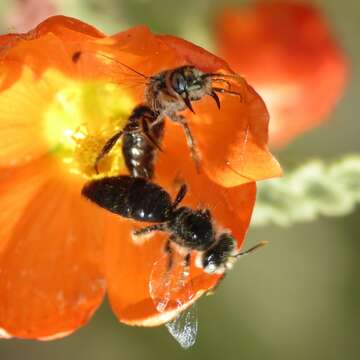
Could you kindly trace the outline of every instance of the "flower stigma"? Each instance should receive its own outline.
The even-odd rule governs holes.
[[[57,77],[56,82],[61,84],[53,94],[50,103],[44,116],[45,123],[44,134],[49,147],[50,154],[57,158],[69,173],[79,175],[88,179],[106,175],[110,176],[120,173],[125,167],[121,149],[121,140],[115,147],[99,164],[99,174],[96,173],[94,166],[97,157],[107,140],[118,131],[123,128],[135,104],[133,99],[117,84],[104,82],[74,81],[52,71],[44,76],[52,80]]]

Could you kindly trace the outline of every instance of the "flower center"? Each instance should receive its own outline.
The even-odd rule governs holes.
[[[87,82],[81,83],[67,80],[65,86],[61,86],[60,90],[54,93],[52,101],[45,115],[45,136],[49,144],[50,153],[63,163],[66,168],[70,173],[81,175],[86,178],[92,178],[97,176],[94,166],[97,157],[107,140],[118,131],[123,128],[134,106],[134,102],[130,96],[116,84]],[[118,175],[124,168],[124,162],[119,142],[108,155],[99,164],[100,176]]]

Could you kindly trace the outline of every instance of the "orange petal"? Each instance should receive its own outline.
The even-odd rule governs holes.
[[[281,145],[289,141],[299,134],[323,122],[333,109],[344,90],[348,75],[348,62],[342,51],[337,44],[329,25],[321,13],[309,3],[295,3],[291,1],[276,1],[271,2],[261,1],[246,8],[226,8],[217,18],[217,30],[219,54],[227,60],[235,70],[243,74],[254,86],[266,102],[270,113],[270,139],[272,144]]]
[[[149,277],[154,261],[160,257],[164,237],[156,236],[146,243],[140,246],[136,246],[132,241],[130,237],[130,231],[134,228],[134,224],[130,221],[118,218],[114,215],[109,215],[109,221],[106,227],[106,246],[105,251],[107,283],[108,283],[108,294],[113,310],[120,321],[134,324],[138,320],[138,325],[156,313],[154,305],[149,294]]]
[[[215,181],[224,186],[230,187],[249,182],[281,175],[281,169],[278,163],[272,156],[267,147],[268,133],[268,115],[263,102],[256,92],[243,81],[239,85],[239,91],[243,97],[243,101],[238,97],[222,96],[220,112],[211,99],[203,99],[193,104],[198,117],[193,117],[187,112],[183,113],[189,118],[189,122],[199,146],[203,159],[203,165],[208,175]],[[141,61],[126,54],[122,54],[121,61],[146,75],[152,75],[160,71],[185,64],[191,64],[204,71],[215,72],[222,70],[230,71],[228,65],[221,59],[201,48],[181,39],[170,36],[153,36],[145,27],[139,27],[115,36],[120,42],[115,49],[128,52],[132,55],[141,55],[146,58]],[[115,63],[112,72],[116,75]]]
[[[80,184],[47,166],[50,180],[45,182],[30,180],[29,189],[18,193],[24,195],[23,205],[13,208],[17,218],[10,223],[1,246],[0,263],[0,294],[3,304],[0,310],[0,332],[24,338],[46,338],[59,336],[74,330],[86,321],[101,301],[104,291],[101,222],[106,212],[80,200]],[[75,77],[90,77],[104,70],[117,81],[116,63],[111,65],[106,61],[95,61],[82,73],[81,64],[72,63],[73,52],[89,48],[108,52],[135,69],[149,75],[187,63],[208,71],[227,70],[226,64],[207,52],[182,40],[170,37],[155,37],[143,26],[106,38],[86,27],[72,37],[81,23],[59,17],[50,19],[2,53],[3,80],[0,98],[9,109],[0,121],[0,165],[7,166],[25,163],[48,152],[40,136],[42,132],[40,120],[53,94],[43,76],[48,69],[55,69]],[[165,152],[159,155],[156,181],[174,195],[176,191],[176,178],[189,184],[189,193],[183,204],[193,207],[209,207],[219,225],[230,229],[241,247],[248,227],[255,198],[255,184],[251,183],[237,187],[225,189],[211,180],[230,186],[277,174],[280,169],[267,150],[267,113],[261,100],[255,92],[244,83],[244,102],[224,96],[223,110],[219,111],[205,99],[197,104],[195,109],[202,119],[188,117],[197,140],[204,165],[204,173],[196,174],[182,130],[179,126],[168,121],[164,146]],[[106,276],[109,283],[110,301],[118,317],[128,324],[155,325],[167,320],[157,312],[149,295],[149,276],[155,262],[162,253],[165,235],[156,234],[147,244],[135,245],[129,237],[133,222],[107,214],[106,243]],[[210,276],[191,265],[192,291],[197,296],[214,286],[219,281],[219,276]],[[19,97],[21,106],[16,109],[7,105]],[[19,93],[29,93],[22,101]],[[7,139],[15,139],[14,145]]]
[[[10,87],[0,92],[0,106],[2,110],[0,116],[0,166],[4,167],[21,165],[39,157],[48,152],[48,145],[44,140],[42,122],[45,111],[51,99],[52,94],[46,82],[36,81],[35,76],[29,69],[22,73],[21,78]],[[14,68],[11,61],[6,61],[0,67],[6,83],[7,79],[13,76],[12,72]]]
[[[7,169],[1,169],[0,186],[0,254],[11,236],[13,227],[15,226],[18,220],[22,215],[28,203],[43,184],[48,180],[49,174],[49,158],[41,158],[41,159],[25,166]]]
[[[155,181],[159,183],[170,192],[175,193],[180,183],[184,183],[188,186],[189,192],[183,203],[195,208],[202,207],[211,209],[215,221],[225,228],[229,228],[237,239],[239,248],[241,247],[248,227],[256,197],[256,187],[254,182],[249,183],[235,187],[226,188],[212,181],[205,173],[197,171],[193,162],[189,156],[189,151],[184,136],[180,136],[182,129],[175,124],[168,124],[166,129],[168,136],[165,138],[164,147],[167,150],[158,155]]]
[[[43,43],[41,47],[47,49],[48,53],[52,55],[53,60],[57,61],[56,67],[67,73],[72,73],[74,65],[71,60],[72,54],[78,50],[84,43],[95,41],[106,37],[106,35],[102,33],[94,27],[74,18],[62,16],[54,16],[49,18],[40,24],[34,29],[27,34],[27,39],[36,39],[43,40],[52,37],[56,37],[56,39],[59,43],[57,48]],[[34,44],[31,44],[31,48],[33,48]],[[66,67],[62,66],[66,63]]]
[[[132,68],[146,76],[150,76],[165,69],[178,66],[184,63],[167,45],[156,39],[146,26],[139,26],[129,30],[121,32],[112,36],[92,41],[83,41],[76,44],[71,55],[75,52],[82,52],[81,56],[75,65],[77,74],[81,79],[102,80],[118,83],[122,87],[132,92],[139,102],[144,101],[144,87],[147,80],[141,76],[128,69],[128,67]],[[121,63],[127,65],[124,68]]]
[[[38,25],[36,28],[29,32],[29,37],[38,37],[48,33],[52,33],[61,38],[65,40],[73,41],[83,37],[84,35],[93,38],[101,38],[105,36],[104,34],[94,27],[79,20],[74,18],[60,15],[50,17]]]
[[[21,165],[46,154],[49,150],[49,145],[44,136],[44,116],[58,89],[56,85],[41,77],[45,70],[54,69],[71,74],[74,69],[71,59],[63,47],[61,41],[52,34],[33,40],[24,40],[18,41],[16,46],[10,48],[3,54],[0,66],[1,73],[0,82],[0,105],[2,109],[0,117],[0,166],[4,167]]]
[[[24,39],[6,52],[6,67],[4,72],[3,88],[11,85],[19,76],[19,66],[24,60],[26,53],[26,63],[39,77],[47,68],[55,68],[72,76],[95,78],[103,71],[109,74],[109,79],[127,84],[120,75],[125,68],[115,61],[111,63],[106,59],[89,62],[89,67],[72,63],[71,58],[75,51],[87,50],[95,52],[107,51],[115,60],[119,58],[122,62],[147,75],[153,75],[163,70],[189,63],[205,71],[215,72],[221,70],[229,70],[225,62],[202,49],[181,39],[169,36],[153,36],[146,27],[138,27],[105,39],[101,34],[91,30],[72,19],[61,17],[49,18]],[[276,176],[281,173],[279,166],[267,149],[267,129],[268,123],[266,111],[260,98],[246,83],[242,82],[239,89],[245,101],[241,102],[227,96],[222,96],[223,108],[220,112],[205,99],[198,103],[200,117],[196,119],[189,117],[189,122],[199,140],[199,149],[203,156],[205,170],[213,180],[225,186],[235,186],[245,182]],[[39,135],[38,128],[29,129],[25,126],[20,126],[27,131],[7,135],[18,136],[19,140],[10,144],[5,141],[7,148],[3,152],[4,165],[8,166],[6,159],[23,156],[30,143],[24,134]],[[36,139],[35,146],[29,156],[36,157],[43,151],[40,139]],[[80,32],[76,37],[68,34],[79,28]],[[4,121],[4,127],[14,129],[8,122]],[[219,141],[221,141],[220,152],[215,150]],[[40,114],[34,114],[31,119],[38,119]],[[28,119],[24,115],[21,119]],[[37,108],[43,109],[43,105]]]
[[[268,119],[266,110],[260,97],[243,81],[240,85],[239,89],[244,101],[228,96],[222,96],[222,108],[220,112],[206,98],[199,102],[197,107],[199,115],[197,119],[191,117],[185,112],[199,144],[200,151],[203,155],[203,164],[209,176],[215,181],[227,187],[234,186],[247,182],[281,175],[281,170],[277,162],[268,151],[267,146]],[[117,60],[148,76],[155,74],[165,69],[173,68],[185,64],[191,64],[205,71],[214,72],[221,70],[230,71],[226,63],[203,49],[181,39],[169,36],[154,36],[146,27],[140,26],[107,38],[98,38],[93,41],[71,42],[72,52],[83,51],[85,58],[74,65],[69,63],[70,53],[67,60],[63,59],[63,63],[59,68],[66,72],[71,72],[72,65],[76,68],[76,73],[84,78],[91,78],[104,76],[125,86],[131,82],[131,76],[136,84],[142,84],[135,93],[139,100],[143,97],[143,90],[145,79],[135,74],[117,62]],[[115,58],[113,63],[106,58],[96,57],[96,52],[104,52],[111,58]],[[68,65],[68,69],[64,69],[64,63]],[[221,140],[221,147],[216,146]],[[45,36],[40,39],[45,42]],[[69,44],[66,49],[70,51]]]
[[[231,71],[227,62],[204,49],[192,43],[180,38],[174,36],[168,35],[156,35],[156,38],[160,40],[165,43],[168,47],[172,48],[187,64],[192,64],[196,66],[206,72],[215,72],[221,69]]]
[[[163,254],[162,250],[164,246],[167,235],[159,234],[155,235],[145,243],[136,246],[130,238],[130,231],[137,227],[145,225],[125,220],[120,220],[110,214],[112,225],[107,227],[106,262],[108,289],[111,306],[120,321],[132,325],[153,326],[160,325],[176,315],[173,311],[175,306],[169,306],[165,314],[157,311],[149,294],[149,280],[154,264]],[[253,183],[236,188],[227,189],[222,195],[217,188],[202,186],[203,192],[199,197],[204,194],[205,190],[214,192],[218,191],[218,195],[212,199],[221,200],[223,204],[218,203],[213,212],[215,216],[221,214],[233,197],[238,198],[237,202],[246,203],[246,207],[236,211],[230,208],[225,211],[225,215],[216,219],[223,226],[233,228],[234,234],[241,244],[250,217],[249,211],[252,206],[255,192]],[[218,275],[207,275],[202,270],[195,267],[192,262],[191,271],[191,292],[196,297],[215,286],[219,279]],[[188,199],[193,198],[194,190],[200,190],[195,186],[190,189]],[[224,221],[222,219],[226,216],[230,216]],[[239,217],[235,213],[240,213]]]
[[[251,87],[245,83],[242,88],[243,102],[236,97],[225,96],[221,97],[221,110],[218,111],[212,99],[205,99],[198,105],[193,106],[197,115],[192,117],[190,126],[198,145],[204,169],[210,178],[225,187],[236,186],[240,184],[278,176],[282,174],[280,165],[270,152],[267,145],[268,115],[266,108],[262,100]],[[178,133],[175,137],[184,135]]]
[[[2,111],[0,115],[0,166],[17,166],[28,162],[52,151],[49,147],[49,143],[44,134],[46,130],[44,124],[47,111],[61,89],[63,80],[55,74],[61,72],[67,74],[68,78],[72,78],[76,70],[70,55],[59,39],[52,34],[47,34],[38,39],[32,40],[24,40],[9,50],[0,65],[1,74],[0,81],[0,104]]]
[[[26,33],[11,33],[3,35],[0,35],[0,47],[2,53],[7,53],[5,52],[19,43],[17,42],[23,42],[35,40],[47,34],[51,34],[63,40],[63,41],[74,42],[81,40],[106,37],[106,36],[94,27],[74,18],[59,15],[50,17],[42,22],[32,30]]]
[[[54,68],[70,75],[72,75],[74,68],[73,64],[71,60],[71,55],[79,48],[82,43],[105,37],[104,35],[93,27],[73,18],[62,16],[55,16],[49,18],[40,24],[34,29],[27,33],[23,34],[8,34],[0,36],[0,57],[6,62],[10,69],[8,74],[2,70],[2,83],[1,88],[5,88],[17,80],[21,73],[21,69],[25,64],[33,70],[37,75],[41,75],[44,71],[50,68]]]
[[[25,208],[21,217],[13,227],[11,235],[0,257],[0,327],[12,336],[24,338],[52,338],[62,336],[74,330],[85,323],[91,316],[102,300],[105,286],[102,270],[101,218],[79,195],[80,189],[69,190],[61,180],[54,179],[45,183],[37,192]]]
[[[280,166],[267,148],[268,136],[268,114],[262,99],[244,80],[240,82],[238,90],[242,97],[242,101],[238,98],[225,95],[221,97],[221,108],[219,112],[212,99],[204,99],[200,102],[194,103],[195,112],[198,116],[192,116],[189,122],[201,152],[204,169],[210,178],[223,186],[229,187],[252,181],[279,176],[282,174]],[[199,47],[179,38],[171,36],[157,36],[177,52],[178,56],[183,57],[186,62],[194,65],[206,72],[217,72],[221,70],[231,71],[226,62]]]
[[[158,313],[149,294],[149,278],[155,262],[163,255],[164,243],[169,234],[161,234],[157,233],[143,244],[135,244],[130,237],[130,231],[137,227],[143,227],[144,223],[138,223],[109,214],[108,219],[106,249],[106,268],[110,302],[113,309],[120,321],[132,325],[153,326],[160,325],[176,315],[175,307],[172,302],[165,313]],[[188,194],[182,203],[193,208],[202,207],[210,208],[216,223],[222,228],[229,228],[238,241],[238,247],[242,245],[249,223],[255,200],[255,184],[251,183],[233,188],[225,189],[213,182],[204,174],[196,174],[192,163],[187,159],[185,142],[180,141],[180,148],[175,144],[167,146],[166,154],[160,156],[156,182],[160,184],[174,196],[178,187],[174,180],[184,181],[188,186]],[[194,265],[194,256],[191,268],[191,291],[195,298],[215,286],[219,279],[218,275],[208,275]],[[181,167],[182,173],[178,172]]]

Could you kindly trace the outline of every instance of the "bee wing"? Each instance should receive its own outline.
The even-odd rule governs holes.
[[[167,308],[170,302],[175,303],[177,308],[179,308],[190,301],[192,294],[188,291],[182,291],[188,279],[188,272],[185,271],[184,262],[184,257],[176,252],[172,252],[171,254],[166,253],[158,260],[154,263],[150,277],[149,284],[149,289],[150,295],[156,307],[159,312],[164,312]]]
[[[197,309],[196,304],[194,304],[183,311],[174,319],[170,321],[165,324],[169,332],[182,347],[186,349],[194,345],[196,341],[198,329],[198,324]]]
[[[164,312],[170,300],[171,296],[171,272],[169,268],[169,254],[164,254],[161,258],[154,263],[150,277],[149,284],[149,289],[150,295],[156,307],[159,312]]]
[[[106,79],[109,83],[113,83],[119,85],[124,88],[144,87],[148,81],[149,77],[141,73],[124,62],[124,63],[110,55],[103,53],[84,50],[84,51],[76,53],[76,56],[73,55],[73,62],[77,64],[78,71],[86,74],[90,68],[92,74],[95,70]],[[94,67],[94,62],[96,62],[97,67]]]
[[[183,310],[177,316],[176,318],[170,321],[165,324],[169,332],[182,347],[186,349],[194,345],[196,341],[198,328],[198,321],[196,304],[187,305],[193,297],[193,293],[191,283],[189,280],[189,269],[182,267],[181,272],[176,273],[178,274],[176,279],[177,289],[182,291],[181,295],[176,295],[176,300],[177,308]],[[181,263],[184,265],[184,258]]]
[[[177,310],[181,311],[177,317],[165,324],[170,333],[183,348],[190,348],[196,341],[198,327],[197,310],[195,305],[185,308],[193,297],[191,282],[189,282],[189,270],[183,265],[185,264],[183,256],[175,252],[171,254],[171,262],[169,262],[169,254],[165,254],[157,261],[154,264],[150,278],[149,285],[150,295],[154,302],[158,311],[163,312],[166,310],[170,302],[175,304]]]

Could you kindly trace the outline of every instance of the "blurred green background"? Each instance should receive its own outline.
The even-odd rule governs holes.
[[[240,261],[221,286],[215,296],[206,297],[199,301],[199,334],[197,344],[185,353],[163,328],[134,328],[119,324],[106,303],[97,312],[89,324],[69,337],[51,342],[38,342],[15,340],[0,340],[0,360],[25,359],[31,360],[84,359],[211,359],[224,358],[293,360],[344,359],[359,359],[360,290],[359,286],[360,270],[359,260],[360,246],[359,208],[350,216],[339,218],[322,218],[315,222],[283,228],[272,226],[250,229],[247,246],[268,239],[272,244],[255,255]],[[46,0],[18,1],[0,0],[0,25],[2,32],[15,31],[27,26],[34,17],[53,11],[88,21],[102,30],[111,33],[141,23],[149,25],[154,31],[179,35],[211,49],[211,20],[216,8],[228,2],[211,0],[151,0],[57,0],[51,5]],[[313,158],[333,159],[345,154],[359,152],[360,114],[359,100],[360,88],[359,66],[360,62],[360,4],[358,0],[314,0],[329,18],[334,30],[352,62],[352,72],[347,92],[328,123],[299,138],[276,155],[286,164],[300,163]],[[231,1],[243,5],[247,1]],[[24,17],[25,10],[33,15]]]

